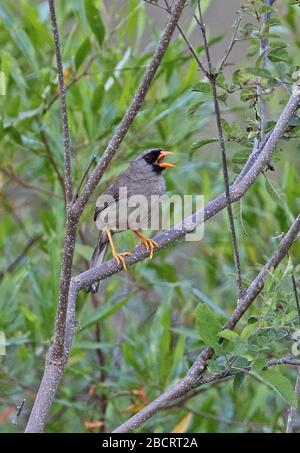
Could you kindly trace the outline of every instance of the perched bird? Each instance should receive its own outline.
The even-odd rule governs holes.
[[[111,183],[102,195],[98,198],[94,214],[94,220],[100,232],[92,257],[90,264],[90,268],[100,266],[104,261],[108,246],[111,246],[112,254],[118,264],[122,263],[124,269],[127,270],[125,257],[132,255],[129,251],[117,253],[112,237],[114,233],[130,229],[140,240],[145,247],[151,259],[154,250],[159,248],[157,243],[143,235],[139,229],[148,224],[149,218],[151,214],[151,202],[154,195],[162,196],[166,191],[166,185],[162,172],[164,169],[174,167],[174,165],[164,161],[165,157],[173,153],[160,149],[151,149],[141,153],[129,164],[128,168]],[[135,196],[142,196],[143,204],[138,228],[132,228],[129,219],[131,213],[128,209],[127,200]],[[88,292],[96,293],[99,288],[99,283],[94,283],[88,288]],[[117,213],[117,220],[115,213]]]

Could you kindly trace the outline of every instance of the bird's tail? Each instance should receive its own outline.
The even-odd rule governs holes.
[[[108,239],[106,234],[103,230],[99,235],[90,263],[90,268],[97,267],[101,265],[104,261],[108,246]],[[87,292],[96,293],[98,292],[100,285],[101,282],[97,282],[92,284],[87,288]]]

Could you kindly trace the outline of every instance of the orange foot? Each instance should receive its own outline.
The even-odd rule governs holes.
[[[125,271],[129,271],[128,270],[124,257],[127,256],[132,256],[132,253],[130,252],[123,252],[119,253],[115,252],[113,253],[113,257],[116,259],[118,266],[121,262]]]
[[[112,250],[112,254],[116,261],[118,265],[121,263],[122,263],[124,270],[128,271],[124,256],[125,257],[128,256],[132,256],[132,253],[130,252],[123,252],[119,253],[117,252],[114,244],[112,238],[112,234],[111,230],[107,229],[105,230]]]
[[[138,236],[140,239],[141,245],[142,243],[145,247],[148,254],[149,252],[149,258],[152,259],[154,251],[159,249],[159,244],[155,241],[151,239],[148,238],[138,231],[136,230],[132,230],[136,236]]]

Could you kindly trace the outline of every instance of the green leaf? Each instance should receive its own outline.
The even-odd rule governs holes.
[[[251,366],[251,368],[253,371],[258,373],[259,372],[265,367],[265,363],[266,363],[265,359],[261,358],[259,358],[253,362]]]
[[[95,5],[93,0],[84,0],[85,11],[86,15],[89,25],[97,40],[101,47],[104,40],[105,34],[105,28],[98,9]]]
[[[197,326],[198,332],[203,342],[207,345],[213,345],[217,344],[218,340],[218,334],[222,328],[221,324],[215,316],[215,315],[209,308],[206,304],[200,303],[197,307],[196,312],[196,316]]]
[[[137,355],[135,350],[133,346],[130,344],[126,342],[124,342],[122,346],[122,351],[125,362],[135,369],[135,370],[139,370],[140,368],[139,363],[137,359]]]
[[[218,336],[233,342],[234,343],[236,343],[240,339],[239,335],[235,332],[231,330],[227,329],[225,329],[218,333]]]
[[[241,334],[241,338],[243,341],[247,341],[251,336],[256,334],[257,333],[259,329],[258,324],[256,321],[255,323],[246,325],[246,326],[243,330]]]
[[[187,113],[188,117],[190,118],[195,114],[199,107],[200,108],[204,103],[204,101],[200,100],[201,101],[197,101],[190,104],[188,108]]]
[[[224,133],[227,137],[230,136],[231,136],[231,127],[229,123],[223,118],[222,117],[221,122],[222,128]]]
[[[248,135],[248,139],[250,140],[256,137],[258,133],[258,131],[250,131]]]
[[[234,393],[238,392],[238,391],[243,383],[243,382],[245,378],[245,373],[239,373],[235,375],[233,381],[233,385],[232,385]]]
[[[262,5],[261,7],[260,5],[259,12],[260,14],[269,13],[273,12],[273,10],[272,6],[266,5]]]
[[[241,85],[248,81],[250,79],[249,74],[244,71],[244,70],[239,69],[235,71],[232,76],[232,81],[234,84]]]
[[[23,305],[20,308],[20,310],[22,314],[29,322],[34,323],[38,323],[39,321],[39,319],[35,313],[30,310],[27,306]]]
[[[285,201],[285,197],[278,185],[273,181],[272,182],[269,178],[265,178],[265,186],[268,193],[271,197],[276,203]]]
[[[228,85],[225,79],[225,77],[223,73],[219,73],[217,76],[216,81],[217,86],[226,90],[228,89]]]
[[[192,86],[192,91],[198,92],[209,93],[210,91],[210,84],[206,82],[198,82]]]
[[[246,68],[246,72],[250,73],[249,74],[264,78],[274,80],[274,78],[270,72],[266,69],[258,67],[254,67],[252,68]]]
[[[269,370],[264,370],[258,373],[257,374],[264,383],[270,387],[282,398],[289,404],[293,406],[293,407],[297,407],[297,398],[295,394],[294,389],[289,379],[282,375],[279,371],[275,370],[267,369]]]
[[[279,21],[277,18],[272,18],[270,19],[269,19],[268,23],[269,27],[281,25],[280,19]]]
[[[37,72],[38,66],[37,62],[38,60],[36,56],[35,50],[29,37],[27,34],[16,21],[15,17],[11,14],[2,6],[0,8],[0,18],[2,18],[4,24],[11,36],[16,45],[19,49],[28,62],[30,62],[32,66]]]
[[[246,87],[241,91],[240,96],[241,101],[249,101],[254,100],[258,97],[257,96],[256,88],[252,87]]]
[[[88,37],[84,39],[78,49],[75,55],[75,67],[77,71],[79,67],[80,67],[86,58],[91,48],[91,45],[89,37]]]
[[[225,105],[227,101],[227,95],[228,94],[224,93],[220,95],[219,94],[218,99],[219,101],[224,103]]]

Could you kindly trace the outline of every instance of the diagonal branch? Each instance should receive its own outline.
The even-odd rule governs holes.
[[[277,123],[265,144],[259,156],[248,173],[240,182],[233,185],[230,192],[232,202],[236,201],[245,194],[263,170],[270,159],[277,143],[280,139],[288,126],[288,122],[293,115],[300,101],[300,87],[295,86],[291,96]],[[25,432],[42,432],[57,389],[63,374],[66,361],[55,361],[47,359],[45,370],[31,415]],[[78,292],[93,283],[109,277],[120,271],[121,267],[116,264],[115,260],[108,260],[97,268],[91,269],[80,274],[72,279],[69,292],[67,316],[64,340],[64,350],[67,357],[71,348],[72,339],[75,331],[75,305]],[[154,238],[161,248],[172,244],[181,238],[188,232],[194,230],[196,225],[208,220],[226,207],[226,199],[224,193],[207,204],[204,209],[185,219],[183,223],[172,228],[158,235]],[[190,383],[190,378],[193,374],[193,370],[196,370],[195,374],[197,378],[200,367],[206,368],[206,362],[214,352],[209,349],[203,352],[196,361],[191,372],[184,382],[181,391],[186,389],[186,382]],[[137,246],[127,261],[127,266],[131,266],[147,257],[147,253],[144,247]],[[249,290],[247,290],[245,298]]]
[[[197,358],[183,379],[165,392],[128,420],[113,431],[115,433],[122,433],[131,431],[144,423],[148,419],[165,407],[169,402],[182,396],[200,384],[203,372],[206,370],[208,360],[212,358],[215,350],[211,347],[207,347]],[[241,298],[239,304],[224,327],[224,329],[233,329],[263,288],[264,282],[270,271],[276,268],[287,254],[289,249],[295,240],[300,230],[300,213],[280,243],[279,247],[257,276],[252,282]]]
[[[176,399],[169,402],[163,409],[168,409],[176,406],[180,406],[191,399],[197,396],[206,390],[203,387],[216,385],[222,383],[231,379],[236,376],[236,371],[234,371],[234,367],[230,366],[225,369],[225,370],[207,377],[203,377],[199,383],[198,386],[182,396]],[[292,355],[287,355],[282,357],[269,359],[264,365],[264,369],[269,367],[282,365],[296,367],[300,367],[300,360],[296,358]],[[243,369],[245,373],[251,370],[251,366],[247,366]]]

